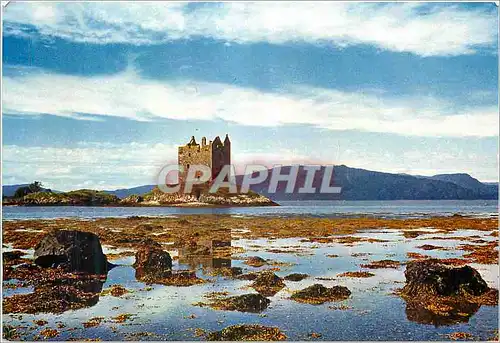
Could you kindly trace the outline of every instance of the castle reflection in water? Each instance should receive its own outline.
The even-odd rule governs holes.
[[[194,242],[190,242],[185,244],[179,248],[179,264],[186,266],[190,269],[195,270],[200,267],[206,270],[221,268],[230,268],[231,266],[231,230],[218,230],[217,239],[201,239]]]

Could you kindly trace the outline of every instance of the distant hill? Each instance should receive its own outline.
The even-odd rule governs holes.
[[[449,179],[445,179],[445,175],[439,175],[435,177],[420,177],[404,174],[393,174],[348,167],[344,165],[334,167],[333,185],[342,187],[342,194],[319,194],[324,169],[319,171],[313,181],[313,186],[319,190],[312,194],[299,194],[298,189],[303,186],[307,173],[300,167],[296,186],[292,194],[284,193],[285,186],[284,182],[279,182],[276,194],[268,194],[270,176],[264,183],[250,187],[254,191],[264,195],[273,200],[324,200],[331,199],[354,200],[432,200],[487,199],[498,199],[498,185],[487,185],[480,182],[466,174],[446,174],[451,175]],[[289,174],[290,167],[282,167],[281,174]],[[241,182],[243,176],[237,176],[237,182]],[[473,182],[469,179],[476,180],[479,184]],[[463,175],[456,178],[452,175]],[[465,188],[465,180],[469,181]],[[467,175],[468,179],[462,176]],[[462,185],[454,182],[460,182]]]
[[[114,195],[122,199],[127,197],[131,195],[143,195],[152,191],[155,187],[155,185],[143,185],[145,186],[140,186],[126,189],[108,190],[103,192]]]
[[[14,195],[16,191],[19,187],[25,187],[30,185],[28,184],[18,184],[16,185],[3,185],[2,188],[2,196],[5,197],[9,197],[14,196]],[[60,191],[54,190],[51,191],[55,193],[60,193]],[[47,191],[49,189],[45,188],[42,188],[43,191]]]
[[[20,187],[24,187],[30,185],[28,184],[19,184],[15,185],[3,185],[2,188],[2,195],[5,197],[10,197],[14,195],[16,190]]]
[[[306,174],[302,168],[299,169],[296,186],[291,195],[284,192],[285,186],[284,182],[279,182],[276,194],[268,194],[270,176],[262,183],[251,187],[252,191],[268,197],[272,200],[329,200],[333,199],[352,200],[446,200],[498,199],[498,183],[483,183],[465,173],[449,174],[441,174],[429,177],[404,174],[397,174],[380,172],[348,167],[344,165],[334,167],[333,185],[342,187],[342,194],[320,194],[319,192],[311,194],[298,194],[298,189],[304,185]],[[143,195],[152,191],[156,185],[144,185],[132,188],[103,191],[108,194],[114,195],[122,199],[134,194]],[[4,196],[13,195],[16,189],[22,185],[3,186]],[[312,185],[319,190],[324,170],[317,172]],[[290,167],[282,167],[282,174],[289,174]],[[241,184],[243,176],[239,174],[236,178],[237,183]]]
[[[483,183],[467,174],[463,173],[459,173],[457,174],[441,174],[432,176],[431,179],[439,180],[453,183],[465,188],[473,190],[482,197],[484,196],[487,197],[490,195],[498,194],[498,184]]]

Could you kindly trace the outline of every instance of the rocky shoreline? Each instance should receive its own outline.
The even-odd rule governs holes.
[[[267,206],[279,206],[278,204],[266,197],[250,191],[250,192],[242,194],[232,194],[220,191],[214,194],[202,194],[197,197],[191,194],[182,194],[178,193],[168,194],[161,192],[156,188],[144,195],[131,195],[125,198],[121,199],[114,195],[100,191],[90,190],[80,190],[62,193],[54,193],[45,191],[41,192],[32,193],[20,198],[8,198],[4,197],[2,206],[88,206],[111,207],[244,207]]]

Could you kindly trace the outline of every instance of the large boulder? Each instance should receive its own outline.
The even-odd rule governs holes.
[[[83,272],[91,274],[106,274],[110,267],[104,254],[98,236],[92,233],[73,230],[56,230],[48,234],[39,242],[35,248],[34,256],[36,264],[42,267],[57,267],[69,272]]]
[[[143,241],[136,253],[135,257],[135,261],[133,265],[136,271],[136,279],[151,280],[168,278],[172,276],[172,259],[168,252],[162,250],[161,245],[149,239]]]
[[[468,321],[471,316],[478,311],[481,305],[498,305],[498,291],[489,287],[477,270],[469,266],[454,267],[442,263],[437,259],[409,261],[405,270],[406,285],[400,290],[400,294],[406,302],[406,313],[408,319],[419,323],[430,324],[437,326],[454,324]]]
[[[469,266],[452,267],[438,262],[440,261],[433,259],[408,262],[405,273],[406,283],[402,291],[406,296],[446,296],[461,295],[465,294],[479,296],[489,289],[487,284],[482,278],[478,271]]]

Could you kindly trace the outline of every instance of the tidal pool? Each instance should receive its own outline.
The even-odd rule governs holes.
[[[163,247],[177,257],[174,261],[173,269],[194,269],[199,277],[210,280],[208,283],[184,287],[145,284],[136,280],[133,256],[112,260],[118,266],[110,270],[102,287],[103,291],[113,285],[120,285],[131,291],[123,296],[101,295],[94,306],[57,314],[3,314],[4,326],[12,326],[21,340],[42,340],[41,331],[50,328],[58,330],[58,335],[48,340],[92,339],[113,340],[205,340],[204,334],[237,324],[256,324],[277,327],[291,340],[448,340],[448,334],[455,332],[466,332],[473,335],[473,339],[490,340],[498,328],[498,306],[483,306],[461,323],[449,325],[437,323],[431,324],[407,310],[405,301],[393,292],[405,283],[404,270],[408,251],[439,258],[460,258],[464,252],[455,248],[461,244],[474,244],[460,239],[476,235],[487,241],[496,240],[485,231],[465,230],[437,234],[433,229],[425,229],[417,238],[404,238],[402,231],[394,229],[363,230],[351,236],[372,239],[376,241],[361,241],[349,244],[332,241],[324,243],[295,238],[265,239],[243,239],[238,236],[241,230],[227,230],[233,252],[231,258],[189,256],[185,251]],[[257,292],[249,286],[251,281],[212,275],[215,270],[224,267],[242,267],[244,273],[273,268],[278,276],[283,277],[292,273],[304,273],[310,276],[300,282],[285,281],[286,287],[269,298],[271,302],[268,308],[259,313],[216,310],[195,305],[208,299],[204,296],[212,292],[226,292],[231,295]],[[340,285],[348,287],[352,293],[347,300],[316,305],[300,303],[290,300],[291,293],[316,283],[327,286]],[[498,265],[470,264],[479,271],[490,287],[498,288]],[[366,269],[360,265],[383,259],[395,260],[403,263],[397,268]],[[244,264],[245,257],[258,256],[277,263],[255,268]],[[9,288],[10,281],[4,282],[3,296],[33,292],[31,287]],[[338,274],[351,271],[368,271],[376,275],[366,278],[339,277]],[[99,325],[85,328],[83,323],[94,317],[104,317]],[[418,247],[426,244],[439,246],[443,249],[423,250]],[[121,314],[131,314],[123,323],[113,319]],[[104,247],[105,252],[114,253],[128,251]],[[38,320],[48,321],[43,325],[34,324]],[[322,335],[313,338],[313,333]],[[333,236],[338,239],[344,236]]]

